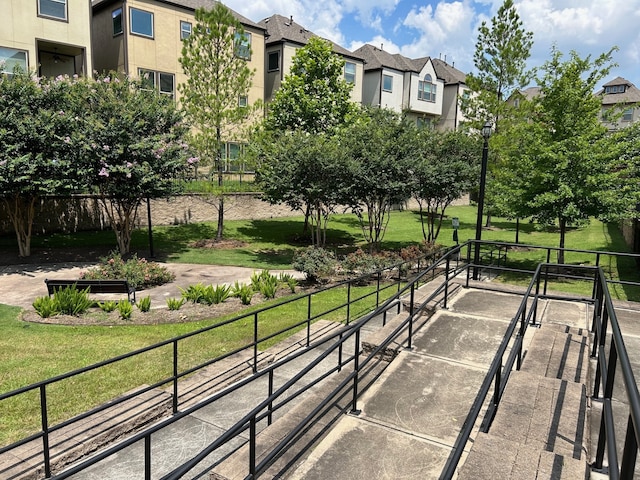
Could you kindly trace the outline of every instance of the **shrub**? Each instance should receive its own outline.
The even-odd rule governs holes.
[[[151,304],[151,296],[147,296],[138,301],[137,305],[138,309],[142,312],[147,312],[150,310]]]
[[[167,305],[169,310],[179,310],[184,303],[185,303],[185,299],[183,298],[167,298]]]
[[[90,279],[127,279],[130,285],[136,288],[144,288],[163,284],[175,280],[175,275],[165,267],[154,262],[148,262],[145,258],[140,259],[134,254],[129,260],[125,261],[118,252],[112,252],[106,257],[101,258],[99,265],[86,271],[81,274],[81,278]]]
[[[345,271],[350,274],[354,274],[363,275],[372,273],[380,269],[382,263],[376,256],[366,253],[362,249],[357,249],[356,251],[349,254],[346,257],[341,263],[342,266]]]
[[[36,298],[32,305],[34,308],[37,314],[43,318],[47,318],[51,316],[54,316],[60,313],[59,308],[55,300],[52,297],[46,296]]]
[[[101,303],[99,301],[98,305],[101,310],[108,313],[114,311],[117,307],[117,302],[113,300],[108,300]]]
[[[270,276],[263,279],[260,285],[260,292],[265,298],[270,299],[275,298],[278,288],[279,282],[276,276]]]
[[[182,298],[187,301],[194,303],[202,303],[207,291],[207,287],[201,283],[190,285],[185,289],[180,289],[182,294]]]
[[[208,305],[217,304],[224,302],[231,294],[231,287],[223,284],[224,285],[218,285],[214,288],[212,284],[205,288],[205,293],[203,299],[204,303]]]
[[[231,292],[233,296],[239,298],[243,305],[249,305],[253,296],[254,292],[253,288],[249,285],[245,284],[240,284],[236,281],[233,287]]]
[[[290,274],[288,273],[281,272],[279,277],[279,281],[282,283],[287,285],[292,293],[295,293],[295,290],[298,284],[297,279]]]
[[[318,247],[310,247],[296,251],[293,258],[292,267],[296,270],[305,273],[306,277],[309,281],[317,281],[322,277],[329,276],[334,273],[337,263],[333,253]]]
[[[83,314],[91,307],[93,303],[88,296],[89,288],[82,290],[78,290],[76,286],[72,285],[61,289],[57,289],[54,293],[53,299],[61,313],[75,316]]]
[[[133,306],[129,300],[124,300],[119,302],[118,301],[117,307],[121,318],[127,320],[131,318],[133,311]]]

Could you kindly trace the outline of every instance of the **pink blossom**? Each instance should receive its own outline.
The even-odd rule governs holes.
[[[109,175],[109,173],[105,166],[103,167],[98,174],[99,176],[103,176],[108,177]]]

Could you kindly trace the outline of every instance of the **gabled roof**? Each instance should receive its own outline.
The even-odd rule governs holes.
[[[217,0],[154,0],[155,2],[183,8],[194,11],[199,8],[212,9],[217,2]],[[233,15],[242,25],[265,31],[264,27],[256,23],[231,9],[232,8],[227,7]],[[99,10],[108,6],[114,3],[120,3],[120,0],[92,0],[92,8],[95,10]]]
[[[432,61],[437,77],[444,81],[445,85],[458,84],[462,84],[466,83],[466,74],[451,65],[440,59],[432,59]]]
[[[411,59],[399,54],[392,54],[374,46],[369,44],[365,44],[354,52],[365,59],[365,71],[369,71],[384,68],[388,68],[404,72],[412,72],[419,73],[427,62],[429,61],[430,57],[424,57],[417,59]]]
[[[293,17],[288,18],[281,15],[276,14],[260,21],[259,24],[262,28],[267,30],[266,44],[267,46],[278,43],[291,42],[302,46],[306,45],[311,38],[322,38],[293,21]],[[342,47],[334,42],[324,39],[330,42],[332,46],[333,52],[343,56],[352,58],[363,61],[363,57]]]
[[[640,89],[636,88],[631,82],[621,77],[617,77],[603,85],[602,89],[595,94],[602,97],[601,101],[602,105],[631,104],[640,103]],[[607,87],[612,87],[615,86],[625,86],[624,92],[609,93],[605,93]]]

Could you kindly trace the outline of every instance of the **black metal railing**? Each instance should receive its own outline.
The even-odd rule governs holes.
[[[307,293],[295,296],[268,307],[260,308],[250,313],[244,314],[183,335],[64,374],[53,377],[0,395],[0,405],[24,395],[35,395],[39,402],[39,423],[41,430],[9,445],[0,448],[0,456],[38,439],[42,444],[42,462],[45,479],[52,476],[52,451],[51,438],[52,434],[88,418],[114,408],[158,388],[168,388],[171,392],[171,409],[174,416],[179,415],[182,406],[178,383],[186,377],[245,351],[252,352],[251,368],[253,375],[259,372],[259,354],[260,346],[278,337],[306,328],[306,348],[311,346],[311,325],[317,320],[335,312],[344,311],[342,322],[348,325],[353,321],[353,306],[370,298],[378,311],[384,297],[397,299],[404,290],[401,286],[408,281],[404,276],[407,272],[415,271],[420,272],[411,283],[415,288],[434,276],[435,269],[424,271],[425,265],[434,262],[437,252],[424,257],[401,263],[367,276],[375,279],[375,288],[359,295],[353,285],[362,285],[363,277],[351,279]],[[49,389],[66,381],[72,382],[83,374],[114,366],[151,352],[170,356],[172,374],[78,415],[55,424],[49,421],[49,411],[52,406]],[[212,332],[227,326],[248,321],[252,324],[251,341],[216,357],[194,366],[181,366],[180,345],[189,340]],[[265,333],[260,321],[260,317],[275,309],[284,307],[294,302],[306,302],[306,318],[296,319],[289,325],[275,332]],[[346,289],[346,301],[320,311],[314,307],[314,301],[334,289]]]
[[[480,426],[480,432],[488,432],[497,410],[511,372],[520,369],[523,356],[523,339],[528,327],[537,324],[538,300],[544,299],[579,300],[593,305],[593,320],[591,332],[595,335],[592,356],[596,358],[597,366],[593,389],[593,399],[599,399],[600,386],[604,384],[603,411],[599,433],[597,438],[598,446],[593,468],[602,469],[605,452],[608,460],[608,474],[611,479],[634,479],[635,464],[640,443],[640,396],[609,290],[610,279],[606,278],[602,266],[592,267],[540,263],[535,271],[520,305],[507,330],[459,434],[440,478],[446,480],[453,478],[464,450],[483,407],[487,407]],[[546,294],[548,276],[561,274],[563,267],[579,271],[570,277],[593,281],[593,294],[591,298]],[[616,420],[612,405],[615,400],[627,403],[629,410],[626,428],[623,432],[624,440],[615,431]],[[624,399],[613,399],[615,379],[619,379],[617,391],[623,391]],[[618,460],[618,443],[623,447],[622,461]],[[608,329],[610,330],[610,346],[606,348]],[[617,366],[621,367],[621,375],[616,377]],[[595,254],[605,254],[602,252],[591,252]],[[502,267],[490,267],[498,270]]]

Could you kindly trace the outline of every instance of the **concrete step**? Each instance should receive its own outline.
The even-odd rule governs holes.
[[[588,479],[588,412],[589,404],[586,384],[588,373],[589,335],[587,331],[561,325],[545,324],[535,332],[527,351],[521,370],[512,372],[489,432],[478,434],[466,460],[459,471],[458,480],[507,479]]]

